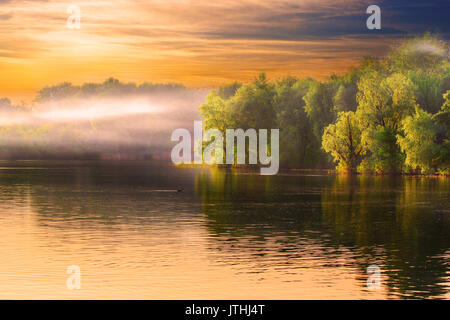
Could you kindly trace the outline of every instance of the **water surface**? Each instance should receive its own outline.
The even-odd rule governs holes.
[[[260,176],[259,172],[219,169],[179,169],[169,165],[144,162],[93,162],[69,161],[53,162],[31,161],[10,162],[2,161],[0,167],[0,298],[165,299],[304,299],[450,298],[450,184],[448,178],[401,177],[351,177],[295,172],[280,173],[276,176]],[[67,290],[67,268],[72,264],[81,268],[81,290]],[[369,290],[366,285],[369,265],[378,265],[381,270],[381,287],[377,290]]]

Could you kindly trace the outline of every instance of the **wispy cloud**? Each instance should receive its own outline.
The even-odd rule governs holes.
[[[46,1],[0,0],[0,67],[2,71],[0,82],[0,95],[12,91],[31,90],[63,80],[80,81],[91,80],[95,81],[111,76],[134,81],[181,81],[194,86],[212,86],[235,79],[246,81],[262,70],[269,72],[269,76],[277,76],[285,73],[322,77],[333,71],[340,72],[350,65],[355,64],[365,55],[379,55],[385,53],[391,40],[410,32],[420,33],[429,30],[440,30],[445,37],[449,34],[448,1],[438,0],[432,3],[406,0],[380,1],[382,12],[382,31],[368,31],[365,25],[367,17],[365,10],[372,1],[348,0],[276,0],[268,1],[246,0],[224,0],[213,2],[206,0],[150,0],[83,1],[51,0]],[[67,7],[75,3],[81,7],[81,30],[66,29]]]

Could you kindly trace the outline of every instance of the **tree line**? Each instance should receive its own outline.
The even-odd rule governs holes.
[[[126,83],[114,78],[109,78],[99,83],[90,82],[78,85],[67,82],[45,87],[38,92],[32,103],[17,105],[6,98],[0,99],[0,159],[118,159],[123,160],[170,159],[170,134],[175,128],[187,126],[200,117],[197,106],[204,101],[208,91],[191,89],[176,83]]]
[[[224,130],[228,128],[280,129],[280,163],[285,168],[335,168],[339,171],[348,173],[365,172],[380,174],[414,173],[450,175],[450,68],[448,43],[429,33],[422,36],[403,40],[391,49],[389,54],[382,58],[366,57],[358,67],[352,68],[343,75],[332,74],[326,81],[318,81],[310,78],[302,79],[290,76],[271,81],[262,73],[251,82],[246,84],[235,82],[211,91],[206,100],[199,108],[204,120],[204,127]]]

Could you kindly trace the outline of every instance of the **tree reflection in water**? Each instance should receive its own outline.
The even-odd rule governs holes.
[[[263,262],[270,260],[277,252],[282,254],[283,259],[276,262],[295,267],[307,259],[315,261],[314,267],[347,266],[359,269],[361,287],[366,287],[367,267],[372,264],[380,265],[387,282],[388,294],[393,296],[423,298],[444,296],[448,290],[448,253],[450,241],[448,231],[450,226],[448,214],[449,180],[444,178],[295,175],[286,174],[273,177],[266,177],[229,170],[213,169],[199,173],[196,178],[196,189],[202,200],[202,209],[206,219],[206,226],[217,240],[216,248],[236,253],[229,255],[231,264],[234,256],[253,261],[261,272],[274,265]]]

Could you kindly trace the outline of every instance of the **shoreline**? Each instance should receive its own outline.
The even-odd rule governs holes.
[[[195,169],[224,169],[244,171],[258,171],[263,166],[233,165],[219,165],[197,164],[182,164],[176,165],[169,161],[158,159],[100,159],[96,158],[90,159],[66,159],[63,158],[59,159],[0,159],[0,163],[21,164],[19,163],[28,164],[33,162],[40,163],[52,163],[60,165],[62,164],[77,163],[107,163],[120,165],[128,163],[139,163],[158,164],[180,168]],[[399,176],[422,177],[450,178],[450,174],[436,174],[406,173],[383,173],[361,172],[350,173],[346,172],[342,172],[332,169],[326,169],[320,168],[316,169],[312,168],[286,168],[280,167],[279,173],[295,172],[304,173],[320,173],[326,175],[351,176],[377,176],[394,177]]]

